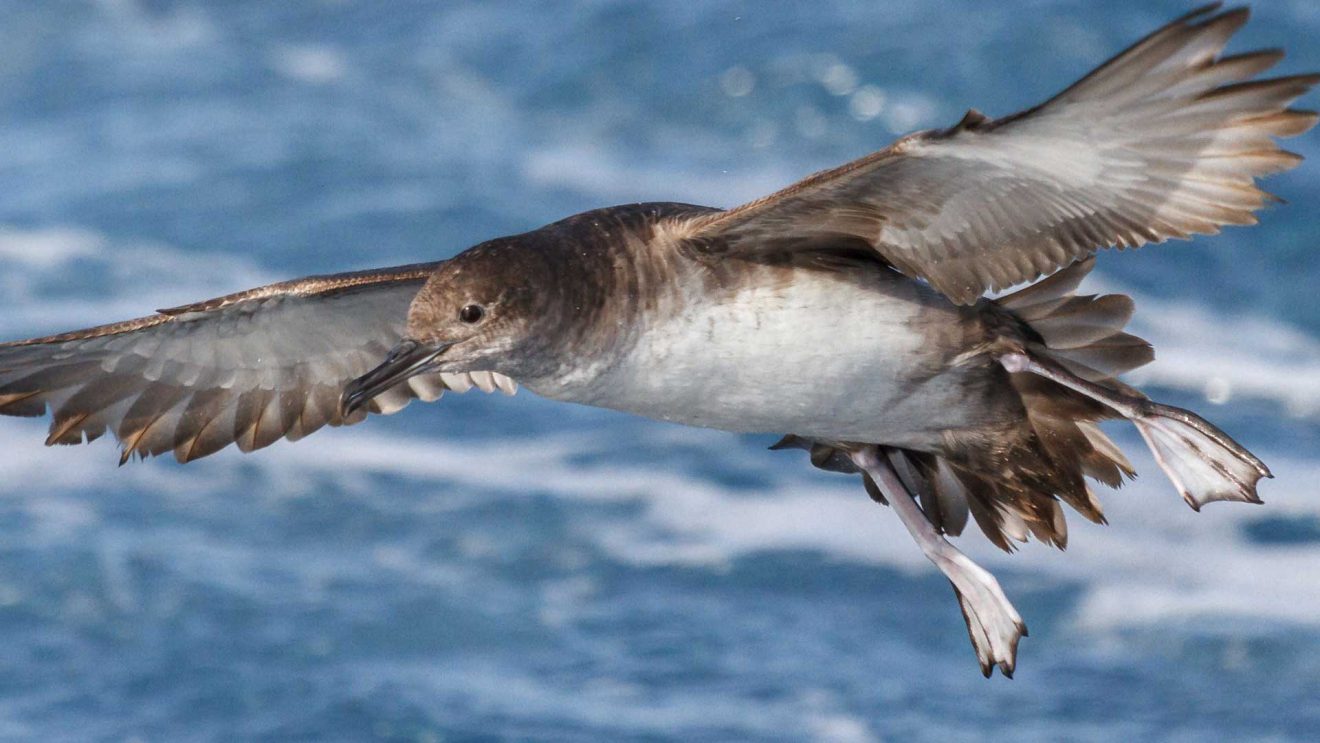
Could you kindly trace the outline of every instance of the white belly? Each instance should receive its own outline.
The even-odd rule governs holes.
[[[964,321],[957,309],[913,283],[878,270],[844,274],[801,270],[792,282],[747,286],[714,302],[688,296],[679,310],[649,326],[626,356],[594,375],[588,384],[536,385],[534,391],[553,397],[626,411],[668,421],[739,432],[791,433],[818,438],[927,446],[941,429],[965,425],[969,406],[960,398],[968,368],[947,369],[948,360],[965,349],[940,347],[939,340],[959,342]]]

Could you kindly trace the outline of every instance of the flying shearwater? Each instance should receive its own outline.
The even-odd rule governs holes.
[[[1194,510],[1215,499],[1259,502],[1255,486],[1269,469],[1232,438],[1192,412],[1154,402],[1118,378],[1153,359],[1151,345],[1123,330],[1134,309],[1128,296],[1077,294],[1099,248],[1128,248],[1254,222],[1253,213],[1270,200],[1254,179],[1293,167],[1301,160],[1274,142],[1310,130],[1317,114],[1288,108],[1320,75],[1257,78],[1283,57],[1277,49],[1227,56],[1221,51],[1249,14],[1210,5],[1152,33],[1046,103],[997,120],[971,110],[953,127],[911,134],[876,152],[731,210],[675,203],[633,204],[589,211],[521,235],[490,240],[445,261],[298,279],[169,309],[135,320],[0,345],[0,414],[53,417],[47,444],[74,444],[112,433],[123,447],[121,461],[171,452],[182,463],[236,444],[244,452],[402,408],[411,399],[435,400],[446,390],[528,388],[543,396],[703,427],[784,435],[778,446],[806,449],[814,466],[859,475],[871,499],[889,506],[955,589],[982,672],[1012,674],[1025,625],[993,576],[947,542],[971,520],[1005,551],[1031,537],[1062,548],[1068,540],[1063,504],[1094,522],[1105,520],[1087,478],[1116,488],[1134,469],[1096,423],[1117,418],[1133,423],[1176,488]],[[986,295],[1031,281],[1025,288],[994,298]]]

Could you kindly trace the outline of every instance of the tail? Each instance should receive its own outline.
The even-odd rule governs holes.
[[[992,542],[1006,551],[1031,536],[1061,548],[1067,547],[1067,526],[1062,503],[1094,523],[1105,523],[1102,506],[1086,482],[1086,477],[1116,488],[1136,473],[1117,445],[1095,424],[1120,415],[1098,401],[1038,375],[1023,372],[1008,374],[1026,413],[1025,420],[1003,430],[958,433],[943,453],[903,451],[907,466],[896,466],[934,524],[947,534],[960,534],[969,514]],[[1140,394],[1117,380],[1117,376],[1152,361],[1154,352],[1147,342],[1123,330],[1133,311],[1132,301],[1124,295],[1078,296],[1075,290],[1095,264],[1089,258],[995,302],[1016,318],[1028,353],[1051,361],[1080,378],[1130,394]]]
[[[1137,427],[1159,464],[1192,508],[1220,499],[1260,503],[1255,485],[1271,474],[1262,462],[1221,430],[1190,411],[1155,403],[1117,377],[1154,360],[1151,344],[1123,330],[1133,313],[1133,301],[1125,295],[1077,295],[1077,288],[1095,265],[1090,257],[995,302],[1025,326],[1021,348],[1000,357],[1026,413],[1026,424],[953,447],[945,454],[905,452],[913,471],[907,477],[928,513],[949,532],[969,511],[992,542],[1005,549],[1031,535],[1062,548],[1066,545],[1067,532],[1061,502],[1095,523],[1105,522],[1101,505],[1085,481],[1087,477],[1115,488],[1136,474],[1121,450],[1097,425],[1100,420],[1125,418]]]

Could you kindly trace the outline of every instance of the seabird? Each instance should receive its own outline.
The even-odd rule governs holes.
[[[1096,422],[1122,418],[1133,423],[1182,497],[1194,510],[1216,499],[1259,503],[1255,486],[1270,470],[1230,436],[1192,412],[1154,402],[1118,377],[1154,358],[1150,344],[1122,330],[1134,311],[1128,296],[1077,294],[1099,248],[1129,248],[1255,222],[1254,212],[1271,200],[1254,179],[1292,168],[1302,159],[1274,142],[1310,130],[1318,115],[1288,108],[1320,75],[1257,78],[1284,56],[1278,49],[1226,56],[1221,51],[1249,14],[1211,5],[1155,31],[1042,105],[995,120],[972,109],[951,128],[913,133],[872,154],[731,210],[674,203],[635,204],[588,211],[528,233],[486,241],[446,261],[298,279],[169,309],[139,319],[0,345],[0,414],[53,417],[46,444],[74,444],[112,433],[122,445],[121,461],[171,452],[182,463],[235,444],[245,452],[441,395],[446,390],[512,391],[518,383],[545,397],[726,431],[784,434],[777,447],[803,448],[817,468],[859,474],[871,499],[891,506],[922,550],[953,584],[983,674],[1012,674],[1025,625],[993,576],[946,541],[972,519],[993,543],[1006,550],[1031,537],[1062,548],[1068,539],[1063,504],[1097,524],[1105,519],[1086,478],[1117,488],[1134,469]],[[997,299],[986,295],[1031,281],[1036,282]]]

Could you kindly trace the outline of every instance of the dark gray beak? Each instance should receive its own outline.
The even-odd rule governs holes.
[[[340,402],[341,417],[346,418],[364,406],[372,399],[383,392],[417,374],[426,372],[432,361],[454,343],[425,344],[409,339],[404,339],[394,347],[383,362],[373,370],[349,383],[343,391]]]

